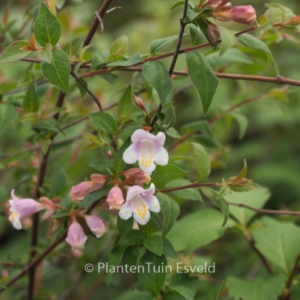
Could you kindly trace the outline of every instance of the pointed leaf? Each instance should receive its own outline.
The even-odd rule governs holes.
[[[26,113],[35,112],[37,112],[39,108],[39,97],[38,97],[33,81],[29,86],[24,98],[23,103],[23,108]]]
[[[118,129],[118,126],[114,118],[110,115],[106,113],[102,112],[97,112],[95,113],[91,113],[88,115],[93,124],[100,130],[111,134],[116,134]]]
[[[24,58],[30,54],[32,52],[30,51],[20,50],[24,47],[29,47],[31,46],[29,42],[27,41],[15,41],[6,48],[3,51],[0,56],[0,63],[8,63],[20,60]]]

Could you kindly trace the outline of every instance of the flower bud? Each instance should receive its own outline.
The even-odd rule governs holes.
[[[229,0],[228,1],[214,0],[208,0],[206,4],[207,5],[211,6],[213,8],[219,8],[231,6],[231,2],[230,4]]]
[[[107,176],[100,174],[91,174],[90,178],[91,180],[92,181],[96,183],[105,183],[106,179]]]
[[[217,26],[211,23],[208,23],[207,29],[207,33],[209,38],[209,43],[210,41],[211,45],[215,46],[217,44],[219,36],[219,32]]]
[[[100,238],[103,234],[107,232],[108,228],[108,223],[98,216],[96,215],[86,215],[83,217],[85,217],[87,225],[92,232],[94,233],[97,238]]]
[[[57,208],[58,208],[49,198],[45,197],[41,197],[40,200],[40,201],[42,205],[46,210],[46,211],[43,215],[41,219],[42,221],[45,220],[54,214]]]
[[[143,102],[143,100],[135,95],[133,95],[135,103],[142,111],[147,112],[146,108]]]
[[[114,186],[109,192],[107,200],[106,200],[109,205],[109,209],[121,210],[120,209],[121,205],[123,204],[125,200],[124,200],[122,191],[118,186]]]
[[[82,227],[76,220],[73,220],[72,224],[69,226],[67,236],[66,241],[72,248],[73,249],[79,248],[80,249],[84,249],[84,245],[87,239]]]
[[[99,183],[92,181],[86,181],[79,183],[79,184],[72,187],[70,194],[70,198],[75,201],[83,200],[84,197],[88,194],[96,191],[101,189],[104,185],[104,182],[100,183]]]
[[[144,183],[146,184],[150,183],[151,179],[150,175],[147,174],[143,172],[139,172],[135,174],[135,180],[136,184],[140,184]]]

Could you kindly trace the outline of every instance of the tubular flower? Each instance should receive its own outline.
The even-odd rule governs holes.
[[[98,216],[96,215],[84,215],[87,225],[92,232],[94,233],[97,238],[100,238],[103,234],[107,232],[108,228],[108,223]]]
[[[20,199],[14,195],[14,190],[12,190],[11,195],[12,199],[10,200],[9,201],[10,207],[9,211],[10,211],[9,221],[13,224],[14,228],[19,229],[17,230],[22,229],[22,225],[20,221],[20,219],[24,217],[35,213],[43,209],[44,209],[43,204],[39,203],[32,199],[26,199],[28,198]]]
[[[156,196],[154,196],[155,188],[154,184],[152,183],[149,189],[144,190],[141,186],[133,186],[128,189],[126,201],[122,206],[119,215],[121,219],[128,220],[133,214],[133,217],[139,224],[144,225],[149,221],[150,217],[150,210],[154,212],[160,212],[160,205],[158,200]]]
[[[208,0],[206,4],[207,5],[211,6],[213,8],[222,7],[226,7],[231,6],[231,3],[229,1],[225,0],[221,1],[223,0]]]
[[[73,249],[84,249],[84,245],[87,239],[86,235],[85,234],[81,225],[74,219],[71,225],[69,226],[67,236],[66,241],[72,248]]]
[[[124,202],[122,190],[117,186],[114,186],[109,192],[107,200],[106,200],[109,205],[109,209],[112,210],[112,209],[116,210],[120,210],[121,206]]]
[[[140,167],[146,174],[151,175],[155,168],[154,162],[159,165],[166,165],[168,162],[168,153],[163,147],[165,140],[165,135],[163,132],[159,132],[156,136],[142,129],[137,129],[133,134],[131,138],[133,144],[128,147],[125,151],[123,155],[123,159],[127,164],[132,164],[138,161]]]
[[[134,184],[138,185],[142,185],[143,183],[148,184],[150,183],[151,179],[150,175],[146,174],[147,173],[142,172],[140,168],[131,168],[133,169],[126,170],[121,173],[126,177],[124,184],[130,185],[134,185]]]
[[[83,200],[86,195],[90,193],[94,192],[101,189],[104,185],[105,181],[102,183],[100,183],[92,181],[85,181],[76,185],[71,188],[70,197],[72,200],[76,201]]]

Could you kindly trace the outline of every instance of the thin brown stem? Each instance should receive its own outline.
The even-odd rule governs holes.
[[[300,254],[299,254],[296,259],[292,270],[288,278],[288,280],[286,284],[286,288],[288,291],[287,295],[284,298],[284,300],[290,300],[290,290],[292,286],[293,282],[293,279],[295,275],[298,268],[298,267],[300,260]]]
[[[181,19],[180,20],[180,30],[178,38],[176,47],[174,52],[173,55],[172,61],[168,73],[169,71],[169,76],[172,77],[173,73],[176,63],[179,53],[182,42],[183,37],[185,28],[187,24],[187,23],[184,22],[185,17],[186,18],[188,6],[188,0],[185,0],[184,3],[183,14]],[[158,115],[157,114],[161,112],[163,107],[162,104],[160,104],[157,110],[157,112],[151,123],[150,127],[154,127],[158,119]]]

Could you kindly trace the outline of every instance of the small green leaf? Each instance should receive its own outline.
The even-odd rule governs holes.
[[[142,231],[138,230],[131,229],[122,235],[119,241],[119,245],[124,245],[128,246],[133,245],[137,245],[143,243],[145,237]]]
[[[273,274],[275,275],[270,275],[265,279],[260,278],[252,282],[248,282],[244,280],[238,278],[232,277],[228,277],[226,281],[226,285],[229,289],[229,296],[234,297],[234,299],[253,300],[273,300],[278,299],[278,297],[284,288],[286,279],[283,274]]]
[[[189,274],[182,273],[178,273],[172,275],[169,287],[170,287],[170,289],[177,292],[181,295],[186,299],[190,300],[195,299],[195,296],[197,289],[199,281],[198,277],[189,276]]]
[[[158,256],[153,253],[147,251],[140,260],[139,266],[143,268],[144,272],[138,272],[138,279],[143,288],[151,294],[157,296],[162,288],[166,277],[166,273],[165,271],[167,263],[167,259],[163,256]],[[161,270],[158,273],[157,270]]]
[[[143,66],[143,75],[146,80],[152,85],[158,94],[161,104],[164,105],[166,101],[168,96],[171,92],[173,88],[173,82],[169,75],[169,74],[165,66],[162,62],[158,61],[152,61],[145,63]]]
[[[188,73],[199,94],[203,107],[203,112],[205,115],[210,106],[217,88],[219,80],[215,75],[211,69],[207,60],[203,54],[196,52],[189,52],[186,57],[188,69]]]
[[[120,118],[121,119],[125,117],[129,117],[132,110],[132,103],[133,105],[132,98],[132,90],[131,85],[129,85],[122,96],[118,104],[118,114]]]
[[[127,246],[118,246],[115,248],[110,252],[108,264],[108,268],[112,267],[116,267],[121,260],[124,252],[126,250]],[[106,281],[107,285],[109,285],[114,274],[114,272],[108,272],[107,276],[106,277]]]
[[[0,287],[4,289],[7,289],[6,285],[0,280]]]
[[[6,132],[6,130],[9,126],[10,125],[15,114],[15,110],[13,105],[9,103],[3,104],[2,102],[0,105],[0,135],[1,135]],[[16,121],[15,119],[14,121]]]
[[[219,298],[219,294],[222,287],[225,281],[223,281],[218,284],[212,289],[210,291],[205,297],[204,300],[218,300]]]
[[[123,67],[127,67],[135,65],[140,63],[144,61],[140,54],[138,53],[137,53],[133,55],[128,57],[129,58],[121,57],[120,59],[107,63],[107,66],[110,67],[114,67],[118,66]]]
[[[107,51],[99,52],[101,51],[96,51],[93,55],[92,60],[91,69],[95,69],[97,67],[102,67],[106,64],[108,56],[108,52]]]
[[[232,183],[237,182],[245,177],[247,173],[247,163],[245,159],[244,160],[244,164],[242,170],[240,172],[232,182]]]
[[[132,217],[127,220],[125,220],[121,219],[118,215],[117,222],[117,227],[120,233],[123,234],[131,230],[133,226],[133,219]]]
[[[43,47],[45,47],[47,43],[49,43],[53,46],[55,46],[59,40],[60,39],[61,31],[61,27],[59,22],[56,17],[55,17],[44,3],[42,3],[40,7],[39,13],[36,19],[34,26],[34,32],[36,41]]]
[[[163,253],[166,257],[177,258],[177,254],[172,244],[168,239],[164,238],[163,241]]]
[[[32,52],[30,51],[21,50],[21,48],[25,47],[29,47],[32,45],[27,41],[16,41],[12,43],[8,46],[8,47],[4,49],[0,56],[0,63],[8,63],[20,60],[24,58],[30,54]]]
[[[35,124],[37,123],[39,118],[37,114],[35,113],[27,113],[29,114],[25,114],[20,117],[17,118],[12,121],[16,122],[27,123],[31,124]]]
[[[235,45],[238,44],[238,41],[234,33],[230,30],[222,26],[218,26],[218,29],[222,40],[219,54],[220,56],[222,55],[228,50]]]
[[[163,252],[163,243],[162,236],[160,235],[154,234],[144,240],[143,243],[144,247],[148,250],[157,255],[161,256]]]
[[[109,185],[95,192],[89,194],[85,196],[83,200],[84,206],[86,208],[87,208],[96,201],[99,200],[105,196],[107,196],[109,191],[110,191],[111,187],[111,185]]]
[[[33,81],[29,86],[24,98],[23,103],[23,110],[27,113],[33,112],[37,112],[39,108],[39,97],[38,97]]]
[[[189,28],[190,34],[192,41],[192,46],[197,45],[205,43],[207,41],[205,37],[201,31],[193,24],[189,24]]]
[[[168,128],[166,132],[165,132],[167,136],[169,136],[173,138],[180,138],[181,136],[179,132],[173,127],[169,127],[171,128]]]
[[[243,115],[236,113],[230,113],[230,117],[231,116],[235,119],[238,124],[240,130],[239,137],[240,141],[243,138],[246,132],[248,124],[248,119]]]
[[[105,74],[100,74],[100,76],[99,77],[103,79],[111,84],[112,84],[117,80],[118,76],[116,74],[110,73],[103,73]]]
[[[42,72],[45,77],[64,92],[67,93],[69,88],[69,75],[71,70],[70,63],[68,56],[64,51],[56,49],[57,50],[53,50],[52,55],[52,63],[50,64],[44,61],[41,64]]]
[[[126,164],[123,159],[123,154],[125,151],[130,145],[131,144],[131,140],[129,138],[118,150],[114,158],[114,163],[113,161],[114,169],[115,174],[117,174],[125,169],[126,165]]]
[[[59,132],[63,134],[65,134],[64,133],[60,127],[58,121],[52,118],[49,119],[41,120],[35,123],[35,127],[41,129],[43,129],[49,131],[55,132]]]
[[[111,160],[105,159],[101,159],[94,161],[89,164],[90,167],[94,168],[102,174],[107,175],[109,175],[113,173],[113,164]]]
[[[196,121],[189,123],[185,124],[180,128],[186,132],[191,131],[197,131],[202,132],[209,136],[210,137],[212,137],[212,134],[211,129],[206,120],[202,120],[200,121]]]
[[[164,238],[172,228],[180,212],[180,208],[178,204],[173,200],[166,195],[165,195],[161,193],[157,193],[156,195],[160,203],[162,215],[163,215],[163,230],[162,232]]]
[[[199,144],[195,143],[190,143],[192,144],[193,152],[193,158],[195,169],[196,169],[198,182],[202,181],[207,178],[210,173],[211,169],[211,166],[210,159],[205,149]]]
[[[112,43],[110,48],[109,53],[108,61],[112,61],[121,57],[125,54],[129,47],[129,41],[127,36],[125,35],[123,35],[117,39]]]
[[[97,112],[95,113],[91,113],[88,115],[93,124],[95,125],[98,130],[109,133],[114,135],[117,133],[118,127],[118,126],[114,118],[110,115],[106,113],[102,112]]]
[[[166,38],[157,39],[153,41],[152,42],[150,46],[150,52],[152,56],[160,50],[171,43],[177,40],[178,40],[178,35],[174,35],[176,36],[164,37]]]

